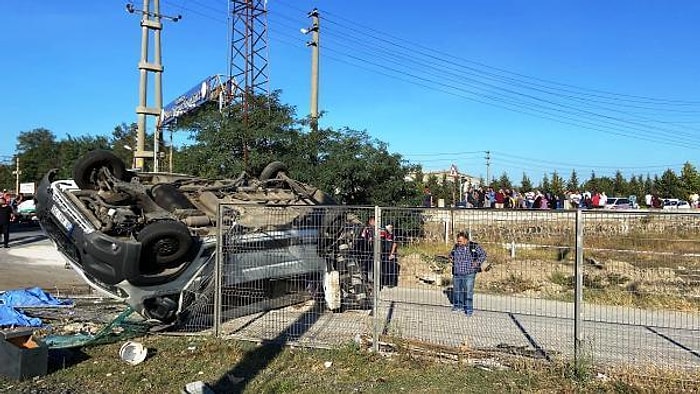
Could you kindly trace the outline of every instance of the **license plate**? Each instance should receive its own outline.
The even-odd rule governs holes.
[[[58,208],[54,205],[50,210],[52,214],[57,220],[64,228],[64,229],[69,230],[72,228],[72,224]]]

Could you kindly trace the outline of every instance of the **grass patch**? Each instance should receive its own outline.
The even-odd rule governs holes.
[[[500,280],[494,281],[484,285],[486,289],[493,292],[510,294],[515,293],[522,293],[528,291],[538,291],[542,288],[539,284],[516,273],[509,273],[507,277]]]
[[[569,275],[559,270],[556,270],[551,273],[549,278],[552,283],[562,286],[565,290],[569,290],[574,289],[575,283],[575,279],[573,275]]]
[[[489,393],[547,391],[556,388],[556,392],[587,392],[614,391],[622,386],[633,393],[638,387],[615,377],[603,382],[591,378],[592,372],[582,379],[582,374],[573,377],[570,367],[534,362],[500,360],[499,364],[504,368],[489,366],[476,367],[463,362],[474,355],[464,354],[461,362],[440,362],[403,351],[384,356],[363,351],[358,346],[350,345],[334,350],[305,349],[271,346],[257,346],[250,343],[210,338],[195,338],[152,336],[139,339],[150,351],[149,359],[138,365],[132,367],[120,360],[117,354],[120,343],[82,349],[78,362],[64,364],[53,358],[50,375],[20,383],[0,378],[0,391],[15,392],[84,392],[107,393],[142,392],[179,392],[187,383],[200,380],[205,382],[218,393],[299,393],[356,392],[374,393],[399,392],[472,392]],[[660,378],[642,389],[656,391],[673,389],[677,383],[668,382]]]
[[[612,288],[608,288],[604,290],[584,288],[584,302],[596,304],[637,307],[638,308],[654,310],[671,310],[685,312],[697,312],[700,308],[700,299],[685,297],[681,295],[677,295],[658,293],[640,292],[629,289]]]

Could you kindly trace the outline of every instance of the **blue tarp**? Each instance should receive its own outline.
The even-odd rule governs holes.
[[[31,318],[25,315],[21,312],[10,306],[4,305],[0,305],[0,327],[7,326],[20,326],[39,327],[43,324],[39,318]]]
[[[23,326],[38,327],[42,325],[41,319],[37,318],[32,318],[24,314],[20,309],[25,308],[50,307],[62,307],[74,305],[72,300],[60,300],[47,293],[37,286],[32,288],[0,291],[0,327],[5,326]]]
[[[60,300],[47,293],[39,287],[33,287],[33,288],[9,290],[7,291],[0,291],[0,305],[5,305],[19,308],[24,307],[60,306],[68,306],[74,303],[70,300]]]

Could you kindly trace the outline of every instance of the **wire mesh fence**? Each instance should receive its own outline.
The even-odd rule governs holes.
[[[698,367],[700,359],[700,215],[694,212],[629,212],[621,213],[593,210],[584,213],[583,294],[587,326],[584,332],[584,349],[600,362],[620,362],[669,368]]]
[[[666,368],[700,368],[700,240],[700,215],[693,213],[581,211],[482,209],[444,209],[319,206],[279,206],[221,205],[216,258],[184,292],[190,326],[237,338],[331,347],[364,337],[376,344],[387,338],[400,338],[448,347],[506,353],[553,360],[587,359],[600,364],[649,365]],[[453,312],[453,279],[450,253],[461,231],[483,247],[488,256],[475,280],[474,313],[470,316],[459,310]]]
[[[221,296],[219,304],[214,307],[219,313],[214,321],[216,332],[239,338],[326,346],[346,342],[367,331],[372,293],[371,276],[368,264],[373,259],[368,246],[375,229],[367,230],[365,225],[374,214],[374,208],[289,206],[267,207],[248,205],[222,205],[221,210],[221,231],[219,267]]]
[[[464,209],[452,210],[381,208],[382,225],[392,224],[400,245],[398,286],[394,288],[383,288],[379,295],[381,311],[376,317],[384,320],[382,333],[417,339],[439,345],[456,346],[482,350],[486,349],[532,355],[551,359],[573,352],[573,308],[571,302],[556,302],[567,297],[567,290],[552,282],[552,277],[573,277],[573,261],[575,245],[575,212],[553,211],[544,212],[532,211]],[[487,262],[475,278],[474,314],[469,316],[460,309],[453,313],[453,283],[452,266],[449,257],[459,233],[463,233],[483,247],[487,254]]]

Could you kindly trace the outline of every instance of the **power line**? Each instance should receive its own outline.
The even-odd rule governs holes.
[[[551,165],[576,167],[591,168],[625,169],[665,168],[670,167],[678,167],[684,164],[667,164],[659,165],[637,166],[627,167],[611,166],[593,165],[589,165],[578,163],[565,163],[561,162],[544,160],[540,159],[535,159],[528,157],[520,156],[498,151],[491,151],[497,155],[504,156],[510,158],[530,161],[534,160],[540,163],[550,164]]]
[[[483,151],[470,151],[466,152],[446,152],[424,153],[410,153],[406,155],[415,156],[426,156],[430,157],[439,156],[452,156],[475,155],[479,155],[483,154]]]
[[[326,54],[326,58],[359,68],[391,78],[472,101],[486,105],[505,109],[509,111],[554,121],[560,123],[603,133],[653,142],[685,148],[692,147],[696,148],[700,147],[700,143],[678,138],[672,138],[668,139],[656,137],[648,131],[601,125],[592,121],[576,119],[567,114],[563,115],[555,109],[540,109],[530,108],[525,105],[511,101],[506,101],[502,104],[498,102],[499,98],[493,96],[476,93],[454,86],[442,83],[389,67],[356,56],[339,53],[361,63],[368,64],[395,73],[394,74],[346,61],[341,58]],[[644,132],[643,135],[630,134],[630,130]],[[462,93],[474,95],[483,99],[468,96]],[[339,52],[329,48],[325,48],[326,51]],[[442,86],[436,87],[430,83]],[[406,76],[413,78],[409,80]]]
[[[696,143],[695,136],[678,130],[667,129],[631,120],[585,110],[569,105],[554,102],[534,96],[529,95],[509,89],[506,89],[507,93],[522,96],[520,97],[540,102],[540,109],[535,111],[531,108],[527,108],[525,112],[529,115],[556,121],[562,123],[626,137],[634,137],[628,131],[637,131],[644,134],[643,139],[654,142],[665,142],[672,145],[687,147]],[[494,101],[503,103],[514,106],[521,110],[523,106],[531,104],[525,101],[514,99],[507,99],[481,93],[466,89],[461,89],[457,86],[446,84],[442,85],[447,88],[458,89],[468,94],[476,95],[490,101],[488,102],[480,102],[486,105],[494,105]],[[364,62],[388,69],[393,72],[405,74],[403,70],[393,68],[355,56],[353,60]],[[559,116],[559,111],[568,115],[584,117],[583,124],[575,124],[577,119],[566,117],[567,121],[557,118],[552,119],[552,116]],[[639,118],[648,122],[667,124],[674,124],[677,122],[667,122],[659,121],[645,117]],[[673,141],[669,142],[664,139],[657,138],[654,134],[663,134],[670,137],[673,137]],[[270,14],[289,20],[297,20],[281,14],[272,13]],[[417,62],[410,57],[400,54],[398,56],[404,58],[402,59]],[[487,84],[486,86],[496,89],[503,89],[503,87]],[[438,82],[426,78],[422,78],[424,82],[433,83]],[[332,49],[341,55],[350,56],[344,52]],[[630,114],[623,111],[618,111],[612,110],[629,116]],[[380,37],[373,37],[387,42],[391,42]],[[431,88],[432,87],[424,83],[420,86]],[[629,124],[626,128],[620,129],[625,123]],[[506,107],[507,110],[514,111],[513,107]],[[288,7],[301,11],[300,9],[292,6]],[[474,97],[465,97],[473,101]],[[564,110],[555,107],[563,106]],[[338,35],[331,31],[330,35]],[[380,55],[386,57],[383,51]],[[331,22],[341,26],[338,22]],[[417,75],[410,75],[415,79]],[[545,107],[542,103],[550,105]],[[477,82],[483,84],[482,80]],[[369,30],[377,31],[374,28]],[[405,78],[398,78],[405,81]],[[453,73],[456,77],[461,77]],[[399,47],[410,49],[403,46]],[[445,90],[438,89],[440,92]],[[657,102],[660,100],[652,99]],[[609,110],[607,107],[602,109]],[[347,47],[349,44],[343,44]],[[453,77],[451,80],[456,81]],[[617,132],[609,132],[613,130]],[[376,70],[369,70],[375,72]],[[693,145],[697,147],[700,145]]]
[[[405,63],[409,62],[434,69],[438,75],[444,79],[445,74],[455,76],[450,80],[475,88],[490,88],[502,93],[518,96],[522,99],[532,100],[540,105],[545,104],[561,107],[573,114],[602,118],[603,122],[627,123],[640,130],[648,129],[676,136],[680,133],[694,140],[695,136],[680,131],[647,124],[649,122],[659,123],[655,120],[645,116],[635,120],[627,119],[583,109],[583,107],[595,108],[628,116],[634,116],[630,113],[611,107],[604,107],[600,105],[591,104],[590,99],[558,94],[560,98],[570,99],[576,102],[576,106],[553,101],[549,99],[514,90],[510,81],[508,87],[501,86],[471,78],[469,73],[454,72],[434,63],[430,63],[420,60],[412,53],[405,54],[389,52],[384,48],[379,47],[379,53],[372,50],[373,43],[365,38],[355,38],[348,35],[336,32],[329,32],[329,36],[335,36],[339,45],[349,48],[354,52],[370,53],[373,59],[378,57],[386,59],[390,57],[396,58],[387,60],[393,63],[408,68]],[[536,88],[526,87],[538,93],[553,94],[551,92]],[[361,45],[357,48],[342,41],[353,41]],[[678,110],[687,113],[699,114],[699,111]],[[465,79],[471,82],[468,84],[463,83]],[[663,122],[668,125],[674,122]],[[612,102],[603,102],[608,105]],[[521,104],[527,101],[520,101]]]
[[[360,32],[362,34],[400,48],[423,54],[427,56],[432,56],[436,59],[446,61],[445,57],[459,61],[460,63],[453,63],[461,67],[465,67],[464,63],[469,64],[499,73],[519,78],[529,79],[570,89],[576,89],[586,92],[594,92],[589,96],[610,96],[629,99],[629,101],[638,102],[647,102],[668,105],[699,105],[700,101],[669,99],[618,93],[597,89],[587,88],[574,85],[545,79],[527,75],[492,66],[465,58],[456,56],[448,53],[439,51],[434,48],[415,43],[385,32],[380,31],[370,26],[359,24],[349,19],[323,9],[324,15],[328,15],[344,21],[350,25],[358,26],[358,28],[351,27],[347,27],[348,29]],[[386,38],[386,37],[413,46],[414,48],[410,48]],[[366,31],[377,32],[380,36],[370,34]],[[335,23],[342,26],[344,25],[341,23],[328,20],[329,23]],[[483,70],[475,69],[475,71],[484,72]],[[415,48],[423,50],[417,52]],[[284,2],[279,4],[287,5]]]
[[[456,96],[487,105],[500,107],[508,110],[555,121],[604,133],[629,137],[676,146],[689,147],[698,147],[697,143],[689,139],[690,135],[684,133],[680,136],[678,130],[664,129],[657,134],[665,133],[670,137],[673,132],[674,139],[659,138],[646,124],[640,124],[633,127],[625,127],[619,123],[625,123],[636,122],[633,120],[603,115],[603,119],[591,119],[598,113],[583,114],[574,112],[579,108],[570,108],[563,110],[542,105],[535,109],[527,106],[528,102],[514,98],[505,98],[473,91],[456,85],[448,84],[436,85],[434,80],[416,75],[408,74],[402,69],[395,67],[391,67],[357,56],[350,55],[337,49],[329,48],[341,57],[327,55],[323,56],[332,60],[363,69],[398,80]],[[678,100],[657,99],[648,97],[627,95],[620,95],[608,92],[603,92],[607,94],[635,98],[635,102],[644,101],[648,103],[671,105],[686,105],[694,102]],[[294,37],[295,43],[280,38],[290,36],[285,32],[279,32],[279,41],[296,47],[302,44],[302,39]],[[381,54],[383,59],[390,57],[395,62],[399,59],[406,60],[406,55],[399,53]],[[352,46],[341,40],[327,40],[339,45],[352,48]],[[656,123],[669,124],[678,123],[646,118],[642,118]],[[277,13],[270,13],[283,19],[298,21],[285,15]],[[461,75],[455,72],[449,72],[451,81]],[[416,63],[434,67],[434,65],[423,61]],[[634,135],[630,131],[639,131],[643,135]],[[330,31],[331,35],[337,37],[339,33]],[[350,41],[359,41],[348,35],[344,37],[351,37]],[[581,88],[587,91],[597,91],[594,89]],[[629,115],[635,115],[622,111],[617,111]],[[554,107],[560,103],[551,102]],[[684,111],[691,114],[697,111]],[[574,86],[563,84],[557,84],[561,86]],[[371,50],[363,51],[375,54]],[[276,21],[281,25],[289,25]],[[351,59],[349,62],[342,58]],[[307,12],[297,8],[301,12]],[[579,99],[577,96],[571,99]],[[506,70],[496,69],[504,72]]]
[[[626,137],[631,137],[648,141],[681,147],[689,147],[700,148],[700,143],[687,139],[683,139],[678,137],[670,139],[655,137],[652,131],[636,128],[623,128],[606,119],[596,121],[609,124],[607,126],[594,121],[571,118],[571,111],[545,107],[539,108],[531,108],[522,103],[510,99],[506,99],[473,91],[457,86],[444,83],[409,72],[380,64],[364,58],[339,52],[330,48],[325,48],[326,51],[334,52],[359,62],[372,65],[401,75],[397,76],[388,73],[378,72],[382,75],[412,83],[416,80],[420,81],[417,85],[467,99],[471,101],[501,108],[511,111],[554,121],[590,130]],[[630,134],[629,130],[638,131],[644,135]],[[405,79],[406,75],[414,80]],[[441,88],[436,88],[431,85],[437,85]],[[379,71],[370,68],[370,70],[375,72]]]
[[[409,82],[415,82],[404,77],[407,76],[421,80],[420,86],[435,89],[428,84],[437,84],[448,89],[455,89],[467,94],[479,96],[489,102],[485,102],[458,94],[456,95],[471,100],[493,106],[498,106],[505,109],[559,122],[611,134],[627,137],[635,137],[640,139],[672,145],[686,147],[691,146],[700,147],[695,140],[695,136],[676,130],[668,129],[581,109],[573,106],[554,102],[510,90],[509,93],[524,96],[529,99],[540,101],[536,109],[532,108],[532,103],[518,99],[512,99],[490,95],[423,77],[399,68],[389,66],[341,51],[326,47],[326,49],[359,62],[373,65],[390,71],[401,76],[383,74],[391,77]],[[505,107],[499,103],[514,106],[518,109]],[[636,131],[643,134],[642,137],[629,132]],[[454,92],[437,89],[446,93],[454,95]],[[665,134],[669,139],[662,138],[657,134]],[[405,67],[404,63],[398,63],[400,67]],[[562,113],[567,115],[563,120],[561,116]],[[377,70],[369,68],[370,71],[377,72]],[[570,117],[577,116],[585,120]],[[360,48],[360,52],[368,52]],[[385,56],[382,52],[379,57]],[[376,53],[372,58],[377,58]],[[646,120],[650,118],[640,118]],[[565,109],[557,108],[559,106]]]

